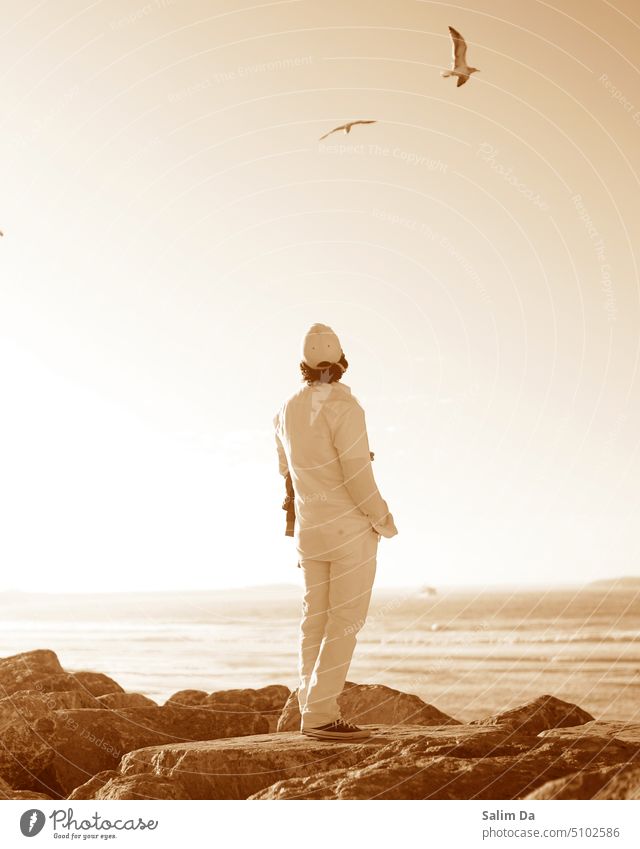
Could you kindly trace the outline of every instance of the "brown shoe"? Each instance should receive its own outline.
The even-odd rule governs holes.
[[[320,739],[348,742],[352,740],[358,740],[365,739],[371,736],[370,730],[360,728],[347,722],[342,717],[336,720],[319,727],[301,730],[304,735]]]

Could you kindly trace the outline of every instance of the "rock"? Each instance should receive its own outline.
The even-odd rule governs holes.
[[[99,707],[99,703],[95,696],[81,690],[77,690],[46,692],[42,692],[41,697],[52,710],[79,709]]]
[[[537,735],[544,730],[558,727],[582,725],[594,719],[590,714],[573,704],[558,699],[549,695],[544,695],[530,702],[512,709],[479,720],[475,720],[470,724],[499,726],[508,728],[517,733]]]
[[[40,689],[35,686],[40,680],[49,676],[64,673],[55,653],[49,650],[35,650],[0,659],[0,698],[22,690],[29,690]]]
[[[0,799],[10,799],[13,789],[5,780],[0,777]]]
[[[45,794],[29,790],[21,791],[14,790],[12,795],[10,798],[13,800],[42,800],[53,801],[52,797]]]
[[[283,685],[271,685],[256,689],[234,689],[215,692],[206,697],[205,704],[216,704],[226,702],[230,702],[247,705],[260,712],[281,711],[290,695],[290,689]]]
[[[267,721],[265,732],[275,731],[281,711],[290,693],[289,688],[283,685],[271,685],[256,689],[234,689],[219,691],[209,694],[203,691],[195,690],[184,690],[176,693],[164,704],[198,705],[204,707],[209,707],[220,710],[222,705],[229,704],[244,705],[254,711],[258,711]]]
[[[85,784],[77,788],[68,796],[69,800],[138,800],[142,799],[165,800],[189,800],[190,798],[179,781],[174,778],[166,778],[153,775],[138,775],[124,776],[114,771],[105,771],[95,776]]]
[[[81,671],[76,673],[64,672],[44,676],[34,683],[34,687],[44,693],[67,691],[74,691],[83,693],[87,698],[113,693],[124,693],[123,688],[105,674]]]
[[[164,703],[166,704],[173,703],[187,705],[200,705],[208,696],[207,692],[199,690],[187,689],[176,692]]]
[[[113,709],[125,707],[158,707],[154,701],[140,693],[113,692],[98,696],[96,700],[102,707],[109,709]]]
[[[41,694],[28,692],[16,692],[0,700],[0,739],[3,743],[0,747],[0,777],[15,788],[22,789],[32,789],[27,785],[33,775],[40,773],[52,761],[53,753],[48,743],[53,738],[57,728],[56,712],[50,709]]]
[[[539,737],[566,740],[569,744],[578,738],[589,737],[613,737],[617,739],[636,744],[640,747],[640,724],[622,721],[600,720],[595,720],[578,726],[548,729],[540,732]]]
[[[88,671],[68,672],[63,669],[55,653],[49,650],[35,650],[0,659],[0,697],[27,690],[43,693],[80,691],[90,696],[99,696],[107,693],[124,692],[122,687],[105,674]]]
[[[268,728],[267,721],[259,714],[241,705],[225,705],[225,710],[184,706],[172,703],[160,707],[152,703],[152,706],[69,710],[55,711],[58,722],[57,732],[50,742],[53,752],[49,763],[39,774],[39,781],[32,781],[30,788],[64,797],[99,772],[115,769],[124,754],[141,748],[188,741],[206,740],[266,732]]]
[[[109,710],[100,709],[57,710],[58,724],[55,736],[51,741],[50,760],[46,768],[40,771],[38,781],[31,786],[61,798],[66,797],[73,789],[100,771],[115,768],[125,751],[157,743],[158,736]]]
[[[429,736],[429,730],[423,729],[423,739],[404,746],[393,745],[368,758],[362,758],[356,767],[334,769],[320,774],[280,781],[250,797],[256,799],[516,799],[525,797],[540,785],[589,766],[627,762],[632,747],[619,741],[611,741],[603,750],[598,740],[587,745],[585,741],[573,749],[558,741],[542,743],[528,735],[517,738],[508,730],[492,740],[470,738],[441,756]],[[490,743],[482,755],[474,743]],[[470,748],[477,749],[470,758]],[[469,730],[477,726],[464,726]]]
[[[599,799],[627,799],[636,800],[640,799],[640,765],[636,763],[614,765],[595,770],[588,769],[580,772],[575,772],[544,784],[525,797],[527,799],[576,799],[580,800]]]
[[[290,695],[290,689],[283,685],[271,685],[256,689],[235,689],[215,692],[205,698],[203,705],[217,706],[229,703],[241,704],[259,712],[267,719],[268,725],[265,731],[272,732],[276,730],[281,712]]]
[[[635,763],[623,767],[622,769],[612,768],[609,773],[609,779],[598,791],[592,798],[597,799],[630,800],[640,800],[640,765]]]
[[[486,745],[478,745],[478,751],[486,752],[496,745],[497,737],[505,737],[494,729],[469,728],[465,726],[444,727],[429,729],[417,726],[397,726],[379,731],[377,736],[351,743],[338,743],[315,740],[294,732],[282,732],[257,736],[150,748],[130,753],[123,758],[119,770],[124,775],[144,774],[165,777],[177,775],[191,799],[244,799],[282,779],[299,777],[305,779],[331,769],[358,768],[368,758],[376,759],[384,756],[384,752],[396,745],[398,757],[411,757],[411,744],[426,739],[435,747],[453,748],[463,742],[470,744],[470,738],[486,738]]]
[[[20,691],[26,689],[32,689],[42,693],[53,693],[70,692],[83,693],[87,698],[100,696],[107,693],[124,693],[123,688],[107,675],[96,672],[67,672],[63,671],[41,676],[29,681],[24,681],[20,687]]]
[[[347,720],[357,724],[414,725],[429,726],[452,725],[459,724],[457,720],[441,712],[415,695],[409,694],[381,685],[362,685],[346,682],[345,687],[338,701],[342,715]],[[300,729],[300,716],[296,690],[290,694],[277,725],[277,731],[293,731]]]
[[[73,677],[78,683],[79,688],[97,697],[113,693],[124,693],[124,689],[115,681],[105,674],[91,671],[78,671],[71,673]]]
[[[80,799],[472,799],[640,799],[640,724],[597,720],[577,706],[547,695],[525,704],[464,725],[416,697],[381,685],[346,684],[339,703],[344,718],[372,729],[373,737],[349,743],[315,740],[299,734],[298,696],[283,685],[218,691],[181,690],[160,707],[141,693],[126,693],[118,683],[100,672],[65,672],[53,651],[39,650],[0,659],[0,798],[25,800]]]
[[[160,708],[165,726],[177,741],[196,741],[261,734],[268,730],[267,720],[260,714],[244,705],[229,703],[217,706],[191,706],[169,703]]]
[[[365,740],[361,745],[329,744],[312,740],[296,733],[281,733],[150,748],[130,753],[124,757],[119,770],[122,775],[156,775],[162,777],[178,775],[186,791],[192,799],[243,799],[283,777],[308,774],[310,767],[314,773],[339,765],[355,764],[370,747]]]
[[[288,695],[284,687],[224,691],[207,695],[199,691],[181,691],[162,705],[129,706],[126,695],[101,701],[124,705],[116,708],[65,710],[55,712],[67,737],[58,729],[52,745],[56,750],[53,762],[42,771],[42,785],[19,789],[42,790],[73,799],[489,799],[545,798],[578,798],[582,794],[608,793],[612,798],[633,798],[640,747],[637,727],[630,723],[598,723],[576,706],[548,696],[478,722],[463,725],[412,696],[378,685],[347,685],[342,713],[373,729],[369,739],[342,743],[312,739],[295,732],[266,733],[269,713]],[[361,716],[387,717],[389,723],[363,723]],[[441,725],[426,724],[444,716]]]
[[[52,798],[45,794],[39,793],[29,790],[15,790],[0,778],[0,800],[27,800],[31,799],[50,800]]]

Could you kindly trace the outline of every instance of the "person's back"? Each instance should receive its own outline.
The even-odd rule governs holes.
[[[369,736],[369,732],[350,725],[341,718],[337,700],[343,688],[356,641],[356,636],[366,619],[375,573],[379,535],[392,537],[398,532],[386,503],[381,497],[373,477],[364,411],[348,386],[338,383],[348,365],[336,334],[327,325],[313,325],[303,340],[302,374],[305,385],[284,403],[274,418],[280,474],[291,476],[295,497],[296,526],[295,539],[305,582],[299,658],[300,684],[298,690],[302,733],[327,739],[349,739]]]
[[[361,534],[370,532],[372,526],[369,519],[355,503],[345,483],[344,462],[354,458],[369,462],[370,456],[363,410],[348,386],[338,382],[330,383],[317,381],[302,387],[284,403],[277,417],[276,431],[284,450],[295,493],[295,509],[299,527],[297,539],[299,549],[306,555],[321,559],[336,547]]]

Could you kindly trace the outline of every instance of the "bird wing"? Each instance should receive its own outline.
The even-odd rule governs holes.
[[[458,77],[456,87],[459,87],[465,83],[469,79],[469,75],[458,75]]]
[[[321,136],[319,140],[322,140],[332,134],[341,130],[345,130],[345,125],[343,125],[333,129],[327,133],[322,136]]]
[[[454,67],[458,67],[466,65],[466,56],[467,46],[465,41],[461,34],[451,26],[448,27],[453,43],[453,55]]]
[[[376,123],[376,120],[357,120],[352,122],[351,121],[351,125],[362,124],[369,124]]]

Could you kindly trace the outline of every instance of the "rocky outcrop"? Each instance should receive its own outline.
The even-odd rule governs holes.
[[[290,689],[283,685],[271,685],[256,689],[234,689],[215,692],[206,697],[206,704],[234,703],[246,705],[261,713],[276,711],[281,712],[290,695]]]
[[[228,703],[224,707],[206,706],[191,707],[171,704],[159,708],[168,731],[176,740],[187,741],[208,740],[265,733],[268,727],[266,719],[257,712],[251,710],[247,706]]]
[[[43,690],[36,686],[39,681],[60,674],[65,674],[54,652],[47,650],[36,650],[0,659],[0,697],[7,696],[22,690]]]
[[[74,789],[99,772],[115,769],[124,754],[144,747],[261,733],[268,730],[267,721],[257,713],[242,706],[225,705],[226,711],[170,704],[160,707],[123,708],[118,710],[96,709],[57,711],[57,733],[49,740],[54,753],[47,767],[39,771],[39,782],[29,785],[64,798]]]
[[[325,769],[354,766],[362,759],[364,752],[380,748],[380,741],[363,741],[362,745],[328,744],[293,733],[267,734],[249,738],[241,738],[149,748],[131,753],[123,758],[119,772],[125,776],[148,774],[164,777],[176,776],[192,799],[243,799],[284,778],[307,775],[311,768],[314,774]]]
[[[568,703],[549,695],[544,695],[531,702],[490,716],[479,720],[475,720],[472,724],[498,726],[518,733],[529,734],[537,734],[544,730],[559,727],[582,725],[593,720],[593,716],[575,705]]]
[[[97,697],[96,700],[101,707],[115,709],[127,707],[158,707],[154,701],[140,693],[112,692]]]
[[[209,696],[206,691],[190,689],[186,689],[177,692],[167,699],[166,704],[172,703],[195,706],[200,704]]]
[[[606,720],[593,720],[581,725],[569,727],[553,728],[539,732],[541,737],[564,740],[570,744],[577,739],[582,738],[615,737],[615,738],[640,745],[640,723],[636,723]]]
[[[456,720],[423,701],[418,696],[402,692],[383,685],[363,685],[347,682],[338,701],[342,715],[345,719],[359,725],[366,724],[438,726],[460,724]],[[277,731],[293,731],[300,729],[300,714],[296,690],[289,697],[277,725]]]
[[[240,705],[252,711],[258,712],[267,722],[266,731],[275,731],[282,711],[290,695],[290,689],[283,685],[269,685],[258,689],[247,688],[219,691],[209,694],[204,691],[187,689],[177,692],[170,697],[165,704],[176,704],[180,705],[209,707],[222,711],[229,711],[229,705]]]
[[[0,697],[23,691],[33,691],[41,693],[68,692],[72,691],[81,692],[88,696],[100,696],[107,693],[124,692],[123,688],[105,674],[89,671],[67,672],[62,667],[55,653],[49,650],[35,650],[0,659]]]
[[[63,798],[98,773],[115,769],[125,753],[144,747],[265,733],[275,721],[289,691],[277,685],[259,690],[231,691],[203,695],[202,705],[171,700],[162,707],[140,693],[127,693],[108,676],[95,672],[65,672],[53,651],[39,650],[0,660],[0,692],[9,692],[0,703],[0,776],[11,789],[14,799],[25,793]],[[243,703],[233,702],[233,695],[242,696]]]
[[[34,799],[49,800],[52,798],[44,794],[39,793],[32,791],[25,791],[15,790],[6,782],[0,778],[0,800],[23,800]]]
[[[40,694],[26,691],[16,693],[0,700],[0,777],[14,788],[25,789],[25,782],[29,782],[33,776],[41,773],[53,759],[53,752],[49,744],[55,734],[57,723],[56,712],[51,709]]]
[[[208,706],[220,708],[224,705],[231,704],[240,704],[258,712],[268,721],[267,731],[276,731],[282,711],[290,696],[290,689],[283,685],[269,685],[258,689],[234,689],[215,692],[207,696],[202,704]]]
[[[549,695],[465,725],[412,695],[379,685],[347,684],[340,700],[343,716],[371,729],[372,737],[351,743],[319,740],[300,735],[297,696],[282,685],[208,693],[197,690],[181,690],[160,706],[140,693],[126,693],[114,680],[97,672],[65,672],[52,652],[36,651],[0,660],[0,704],[0,799],[473,799],[636,799],[640,793],[640,724],[598,721],[578,707]],[[280,732],[273,734],[278,716]]]
[[[628,763],[594,769],[590,769],[580,772],[575,772],[544,784],[526,796],[526,799],[599,799],[636,800],[640,799],[640,764]]]
[[[599,770],[629,764],[639,757],[636,744],[616,738],[582,738],[569,747],[564,741],[519,734],[503,727],[474,725],[434,726],[399,726],[378,728],[372,737],[359,742],[339,743],[316,740],[293,732],[147,748],[125,754],[116,773],[107,776],[113,793],[127,787],[125,779],[143,775],[179,781],[182,789],[191,799],[523,799],[542,786],[582,770]],[[76,790],[73,798],[96,798],[96,785],[90,783]]]
[[[51,693],[67,691],[79,692],[89,698],[114,693],[124,693],[123,688],[106,675],[84,671],[57,673],[42,677],[35,682],[34,688],[44,693]]]
[[[69,795],[69,800],[93,799],[98,800],[138,800],[142,799],[165,800],[186,800],[191,799],[178,779],[143,774],[139,775],[124,776],[114,771],[104,771],[95,776],[88,782]]]
[[[30,785],[47,793],[63,798],[75,788],[100,771],[115,768],[126,751],[160,742],[168,742],[169,737],[149,728],[146,722],[137,722],[105,709],[58,710],[56,735],[50,739],[51,755],[49,765],[38,773],[38,782]]]
[[[470,735],[454,746],[436,744],[428,738],[432,729],[423,729],[422,738],[413,740],[408,746],[395,744],[361,762],[356,769],[340,769],[279,782],[256,794],[253,798],[273,799],[517,799],[525,797],[540,785],[581,769],[624,763],[637,756],[638,750],[633,745],[611,738],[606,746],[584,739],[579,745],[568,747],[561,741],[544,741],[528,735],[517,735],[507,729],[495,729],[492,737],[474,739],[472,731],[483,726],[464,726]]]
[[[34,695],[38,693],[42,697],[46,704],[53,710],[57,710],[89,708],[99,707],[100,705],[96,697],[91,694],[81,690],[73,690],[71,691],[63,691],[40,693],[40,691],[23,691]]]
[[[80,689],[97,697],[113,693],[124,693],[124,689],[115,681],[105,674],[91,671],[79,671],[72,674]]]
[[[545,730],[539,736],[545,740],[561,743],[571,750],[577,747],[591,746],[596,758],[600,752],[606,751],[613,741],[626,745],[630,752],[630,762],[601,767],[594,764],[588,769],[571,773],[555,781],[548,782],[531,793],[527,798],[538,799],[640,799],[640,763],[633,763],[637,758],[636,752],[640,749],[640,724],[615,721],[592,721],[580,726]]]

